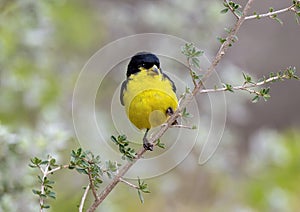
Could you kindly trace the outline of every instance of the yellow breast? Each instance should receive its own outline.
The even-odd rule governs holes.
[[[126,89],[123,95],[124,104],[126,111],[127,115],[132,123],[139,129],[149,129],[153,127],[159,126],[167,120],[168,116],[166,112],[168,108],[172,108],[173,112],[177,109],[178,105],[178,101],[176,95],[172,89],[172,85],[170,81],[161,74],[155,74],[157,75],[150,74],[145,71],[141,72],[131,76],[127,82]]]

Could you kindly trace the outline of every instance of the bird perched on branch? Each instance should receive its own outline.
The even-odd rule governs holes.
[[[164,73],[162,71],[160,67],[160,62],[157,56],[148,52],[139,52],[132,57],[128,65],[126,74],[127,78],[122,84],[121,88],[120,97],[121,104],[125,107],[126,113],[130,121],[140,130],[146,130],[143,139],[143,145],[146,150],[153,150],[153,145],[148,141],[147,136],[148,131],[152,128],[163,124],[174,112],[178,106],[178,100],[176,96],[176,88],[174,82]]]

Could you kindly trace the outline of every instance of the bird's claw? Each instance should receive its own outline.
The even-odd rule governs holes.
[[[143,146],[145,150],[148,150],[153,151],[153,146],[155,146],[146,139],[144,139],[143,142]]]

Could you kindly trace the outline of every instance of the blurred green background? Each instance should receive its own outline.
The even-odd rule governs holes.
[[[139,1],[127,0],[89,0],[85,1],[75,0],[0,0],[0,211],[38,211],[38,201],[31,190],[37,187],[35,172],[28,167],[30,157],[37,156],[45,158],[49,153],[58,159],[60,163],[67,163],[71,149],[79,146],[75,136],[72,120],[72,93],[78,74],[91,55],[106,44],[119,38],[138,33],[151,32],[171,34],[192,42],[213,56],[219,45],[216,36],[225,35],[223,28],[233,24],[234,17],[230,15],[221,15],[222,0],[185,0],[143,0]],[[147,180],[152,194],[145,195],[145,203],[141,205],[135,191],[120,183],[100,207],[99,211],[231,211],[298,211],[300,207],[299,199],[300,193],[300,118],[299,114],[300,102],[299,94],[300,84],[296,81],[275,83],[271,85],[271,99],[267,102],[251,103],[249,95],[244,93],[226,94],[228,108],[226,129],[221,144],[214,156],[204,165],[198,165],[198,157],[201,151],[201,140],[188,157],[177,167],[164,175]],[[223,81],[239,83],[243,81],[240,71],[244,71],[258,77],[283,69],[291,65],[300,68],[299,51],[300,45],[299,41],[300,27],[296,23],[292,13],[281,14],[284,26],[269,18],[245,22],[238,36],[239,40],[233,47],[217,69]],[[50,201],[51,207],[50,211],[76,211],[83,191],[81,187],[87,184],[86,178],[64,170],[52,176],[56,183],[53,187],[57,193],[57,200]],[[255,2],[253,11],[264,12],[271,6],[277,8],[288,7],[290,3],[278,0],[270,1],[264,0]],[[201,115],[206,116],[204,107]]]

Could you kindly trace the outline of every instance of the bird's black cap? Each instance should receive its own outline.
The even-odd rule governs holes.
[[[141,70],[138,69],[141,67],[147,68],[146,69],[150,68],[154,65],[156,65],[159,69],[160,67],[160,62],[157,56],[149,52],[139,52],[132,57],[128,65],[126,76],[128,77],[133,74],[137,73]]]

